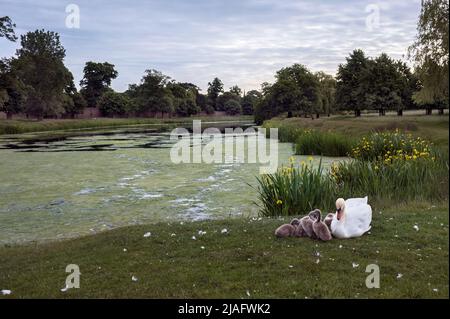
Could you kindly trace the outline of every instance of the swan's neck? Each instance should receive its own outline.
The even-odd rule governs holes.
[[[346,219],[345,216],[346,218],[345,212],[345,208],[342,208],[342,215],[339,221],[338,219],[338,221],[341,225],[345,224]]]

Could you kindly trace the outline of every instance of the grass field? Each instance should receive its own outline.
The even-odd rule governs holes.
[[[192,120],[196,119],[204,121],[232,122],[235,123],[241,121],[250,122],[254,121],[252,116],[197,116],[199,117],[180,118],[176,117],[170,118],[112,118],[84,119],[69,119],[47,120],[40,121],[32,120],[0,120],[0,134],[16,134],[34,132],[54,131],[61,130],[100,128],[110,128],[134,125],[161,125],[185,123],[192,123]]]
[[[430,116],[404,113],[406,114],[402,117],[391,115],[381,117],[372,115],[368,115],[357,118],[350,116],[338,116],[324,117],[312,120],[309,118],[275,118],[269,121],[265,122],[264,127],[280,127],[309,128],[324,131],[329,131],[341,133],[351,138],[358,138],[372,131],[381,131],[388,130],[392,131],[397,128],[403,131],[407,131],[431,141],[437,145],[448,150],[449,136],[449,114],[441,116],[436,115]]]
[[[239,218],[193,222],[162,223],[121,228],[81,238],[45,243],[30,243],[22,245],[5,245],[0,248],[0,290],[7,289],[13,292],[0,298],[305,298],[448,298],[449,234],[448,190],[447,201],[432,203],[415,200],[395,206],[374,204],[371,233],[355,239],[321,242],[303,238],[276,239],[273,234],[275,228],[290,219],[266,218]],[[401,118],[392,116],[355,118],[338,116],[319,119],[274,119],[265,124],[272,127],[287,126],[335,131],[349,136],[360,137],[371,131],[404,129],[430,140],[442,150],[448,150],[448,116],[425,116],[409,115]],[[78,264],[81,272],[81,288],[62,292],[67,274],[64,270],[68,264]],[[379,289],[368,289],[365,284],[368,264],[378,264],[381,277]],[[144,238],[145,232],[151,232],[151,237]],[[203,236],[198,231],[207,231]]]
[[[13,292],[6,298],[191,298],[448,298],[448,207],[425,207],[417,203],[414,209],[401,208],[394,210],[381,211],[374,206],[373,227],[369,234],[357,239],[320,242],[304,238],[276,239],[273,234],[274,229],[285,221],[278,219],[237,219],[214,221],[148,225],[128,227],[77,239],[45,244],[7,247],[0,247],[0,289],[9,289]],[[59,291],[65,286],[65,267],[69,264],[79,265],[81,273],[80,289],[72,289],[66,292]],[[367,264],[377,264],[380,270],[380,289],[368,289],[365,285]],[[143,238],[145,232],[151,232],[151,237]],[[204,235],[197,234],[199,230],[206,231]],[[132,281],[132,276],[137,277],[137,281]],[[225,227],[228,233],[221,233]]]

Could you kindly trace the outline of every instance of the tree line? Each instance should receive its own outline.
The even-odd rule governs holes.
[[[418,24],[418,34],[415,42],[409,49],[409,55],[416,65],[413,72],[405,62],[393,59],[384,53],[374,58],[368,57],[361,49],[354,50],[338,68],[337,77],[321,72],[311,72],[305,65],[295,64],[277,71],[274,83],[263,83],[260,90],[243,91],[236,85],[225,91],[221,80],[216,77],[209,84],[204,95],[196,84],[178,82],[157,70],[152,69],[146,70],[139,83],[130,85],[124,93],[115,92],[111,87],[111,82],[119,75],[114,65],[107,62],[86,62],[83,75],[78,92],[72,73],[64,66],[65,51],[56,32],[37,30],[20,36],[21,47],[13,57],[0,59],[0,110],[6,113],[9,119],[14,114],[22,113],[40,119],[47,117],[74,117],[82,112],[85,107],[97,107],[103,115],[113,117],[138,116],[190,116],[202,112],[210,114],[220,110],[230,115],[243,114],[254,115],[257,123],[283,113],[292,116],[318,117],[322,114],[329,115],[338,111],[352,111],[357,117],[365,110],[376,110],[382,116],[389,110],[395,110],[400,117],[404,110],[422,108],[430,115],[433,108],[443,111],[448,105],[448,0],[424,0]],[[14,32],[15,26],[9,17],[0,17],[0,37],[10,41],[19,40]]]

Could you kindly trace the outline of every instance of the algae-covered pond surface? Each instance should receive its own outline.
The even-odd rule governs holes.
[[[170,159],[170,150],[173,143],[168,134],[148,131],[125,133],[122,129],[104,134],[91,132],[87,135],[65,136],[58,138],[42,138],[38,135],[0,136],[0,244],[21,242],[52,240],[94,233],[121,226],[165,221],[227,218],[257,214],[257,206],[253,203],[257,198],[256,192],[248,184],[255,185],[260,165],[236,162],[219,164],[174,164]],[[291,145],[287,143],[279,143],[279,165],[286,164],[293,153]],[[323,157],[322,162],[326,166],[336,159]],[[306,160],[305,156],[295,156],[299,160]],[[313,162],[318,165],[320,158],[315,158]],[[225,143],[231,143],[231,139],[224,139]]]

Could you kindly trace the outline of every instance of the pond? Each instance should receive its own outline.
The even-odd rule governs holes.
[[[173,164],[170,159],[170,149],[173,143],[168,133],[145,130],[126,131],[122,128],[107,133],[90,131],[73,133],[52,138],[42,138],[40,134],[16,136],[0,136],[0,244],[52,240],[90,234],[126,225],[152,223],[164,221],[170,222],[250,216],[257,216],[258,210],[254,203],[257,199],[256,191],[247,184],[255,185],[260,165],[235,162],[222,164]],[[279,143],[279,165],[287,164],[293,153],[292,145],[288,143]],[[323,166],[329,166],[336,158],[322,158]],[[307,156],[296,156],[297,161],[306,160]],[[317,166],[321,158],[316,157],[312,162]],[[247,134],[246,139],[255,137]]]

